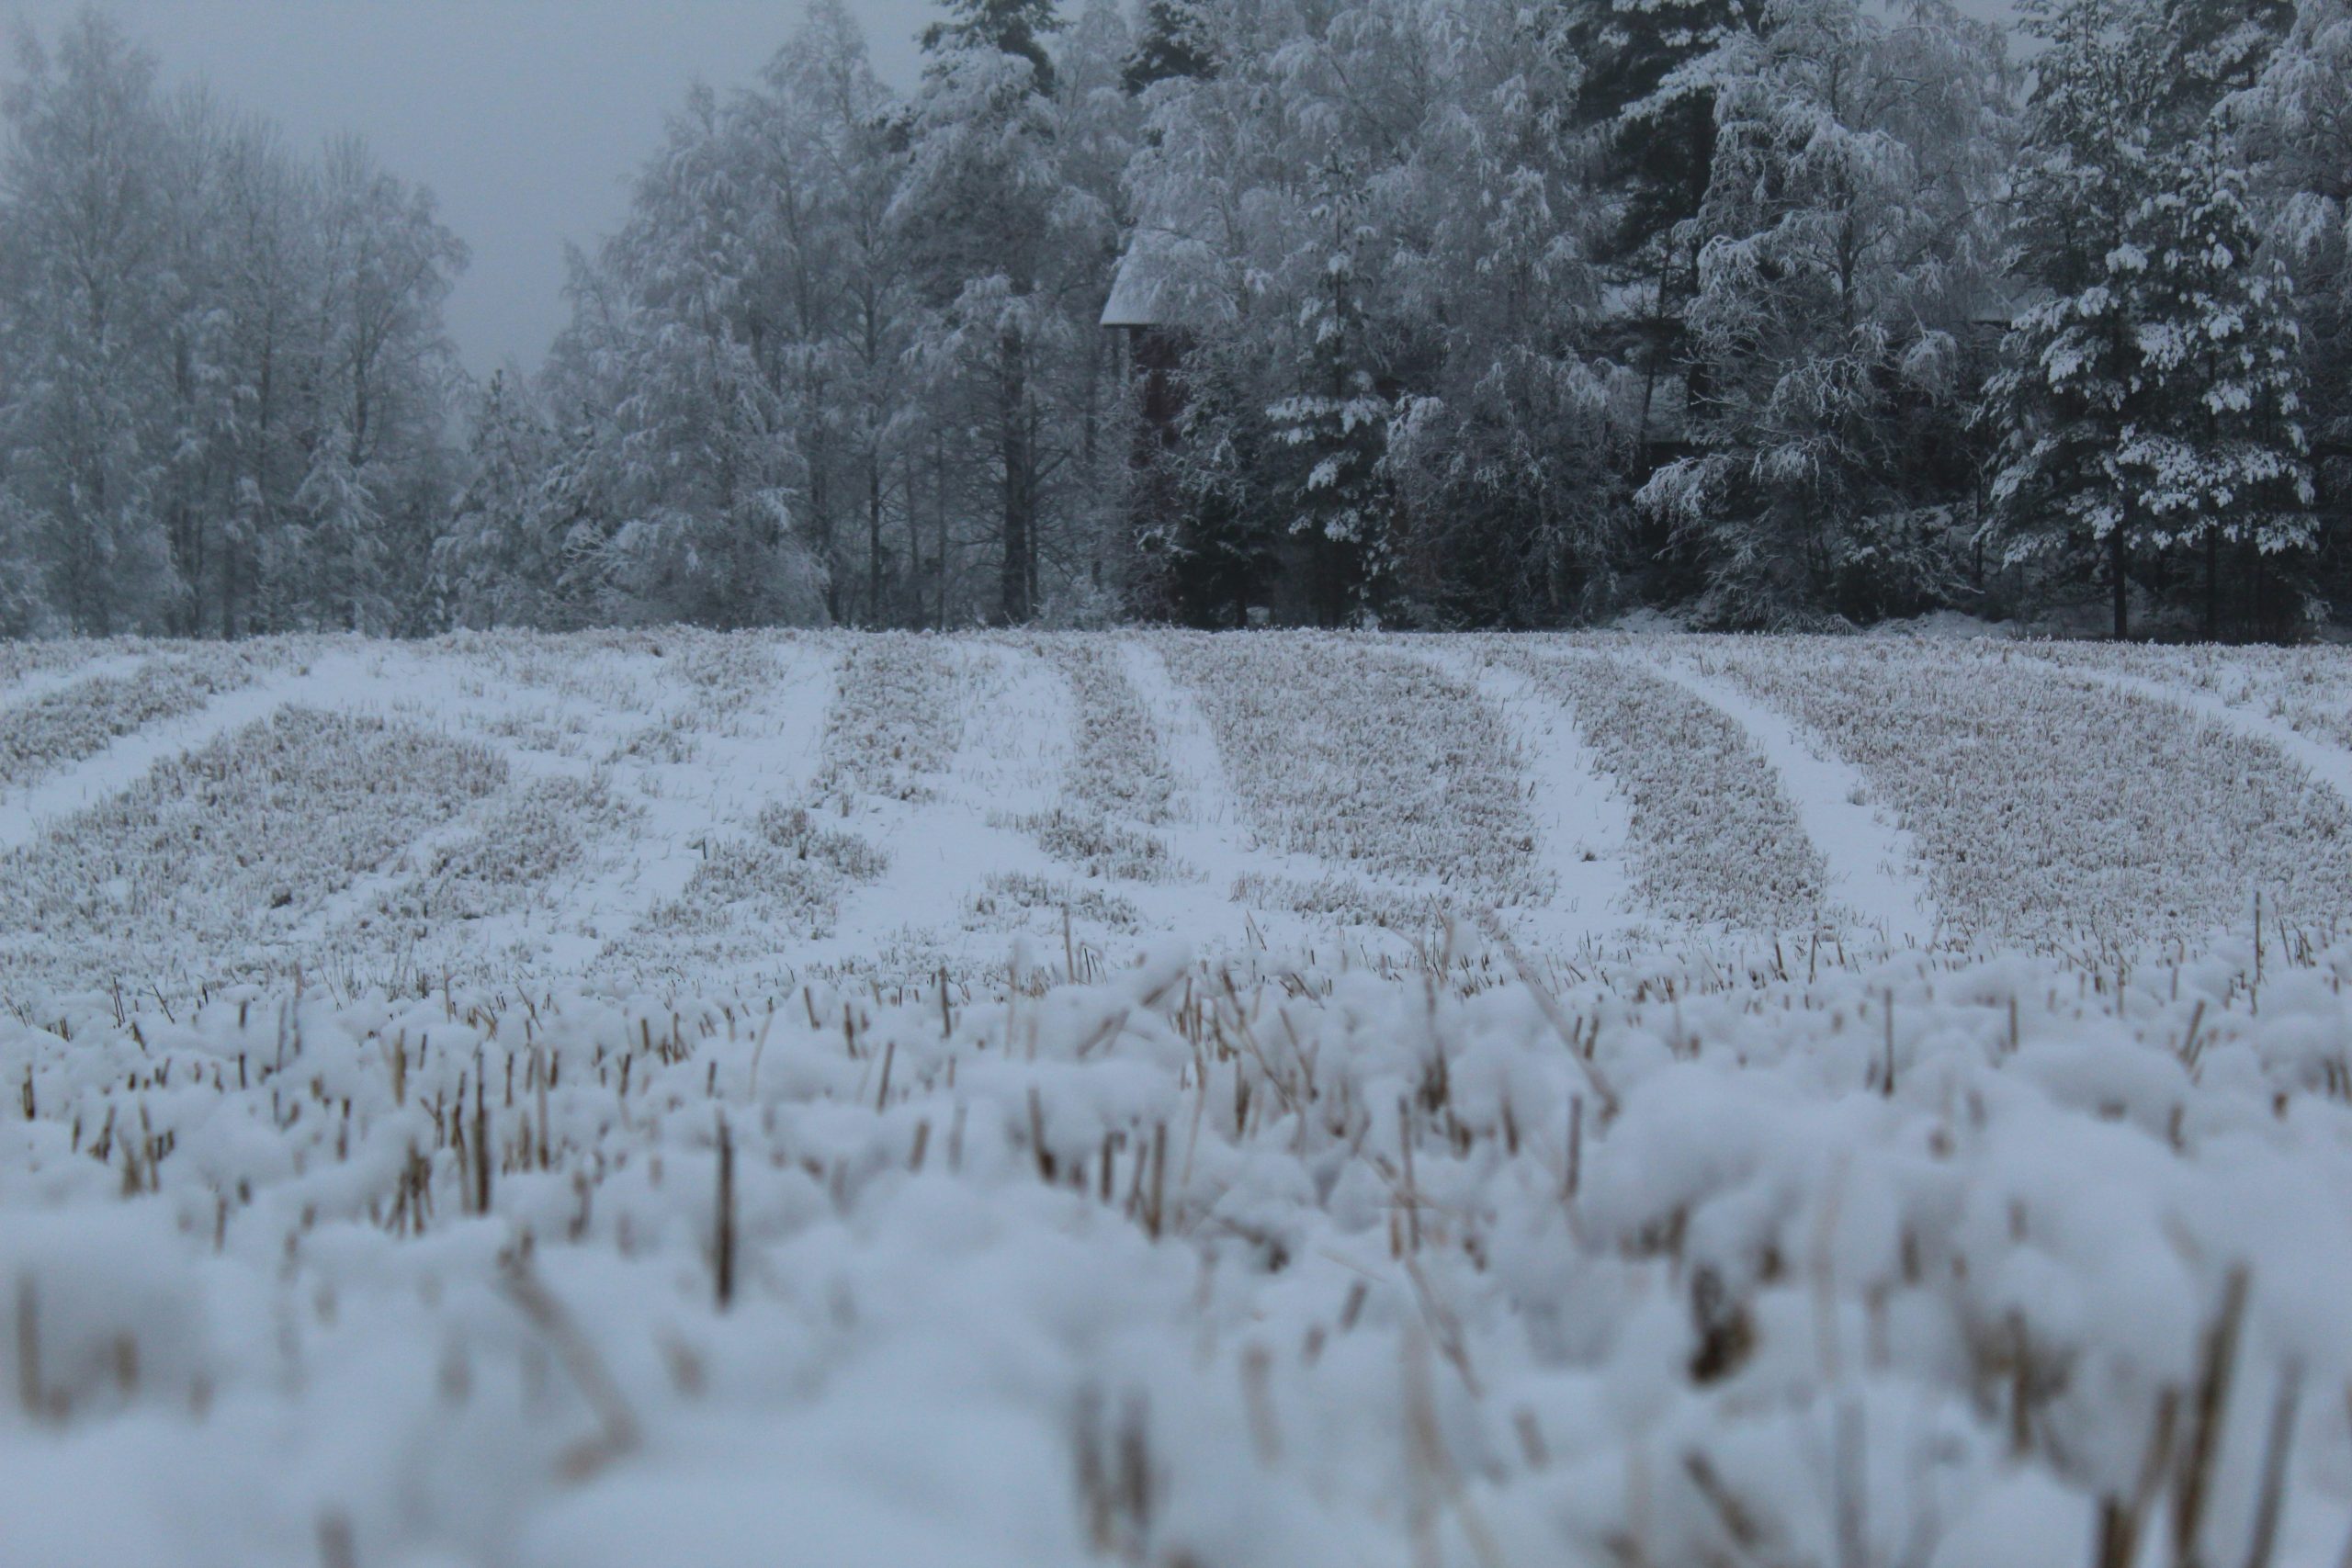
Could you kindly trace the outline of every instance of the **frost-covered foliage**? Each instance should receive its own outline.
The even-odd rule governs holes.
[[[2194,718],[2157,699],[2053,680],[2041,661],[1989,649],[1963,650],[1796,639],[1729,643],[1698,655],[1812,728],[1866,777],[1917,842],[1950,936],[1973,943],[2026,943],[2080,954],[2136,952],[2154,944],[2199,942],[2215,930],[2248,928],[2258,897],[2267,921],[2322,942],[2341,927],[2352,889],[2352,809],[2271,743]]]
[[[1688,543],[1707,573],[1702,619],[1717,626],[1782,626],[1837,611],[1868,619],[1963,598],[1960,530],[1939,506],[1954,493],[1973,385],[1984,370],[1968,326],[1998,265],[1993,196],[2006,172],[2010,139],[1997,30],[1931,4],[1886,20],[1853,0],[1771,0],[1752,30],[1732,30],[1713,51],[1679,68],[1668,85],[1687,94],[1707,84],[1713,119],[1713,151],[1698,214],[1697,289],[1685,317],[1694,383],[1689,417],[1699,450],[1652,473],[1636,501]],[[1917,456],[1928,449],[1954,454],[1941,472]]]
[[[1069,368],[1086,364],[1098,329],[1070,301],[1099,301],[1102,262],[1114,252],[1114,217],[1101,191],[1076,182],[1059,141],[1079,126],[1040,45],[1028,32],[1001,25],[1012,6],[976,7],[989,24],[927,35],[934,52],[926,90],[910,108],[907,173],[891,211],[911,255],[922,306],[915,348],[935,408],[959,411],[980,440],[964,449],[996,483],[991,530],[999,578],[991,609],[1007,622],[1030,622],[1044,608],[1043,534],[1051,520],[1046,486],[1053,470],[1079,455],[1047,446],[1080,433],[1069,417],[1088,409],[1065,403]]]
[[[27,703],[0,707],[0,792],[14,790],[100,751],[116,739],[150,724],[194,712],[222,694],[246,685],[288,657],[282,646],[266,646],[254,649],[194,649],[149,660],[131,673],[94,675],[49,691]]]
[[[1582,351],[1597,288],[1584,248],[1586,216],[1569,116],[1577,68],[1537,11],[1506,6],[1380,3],[1341,6],[1323,27],[1288,6],[1206,10],[1199,35],[1215,68],[1162,82],[1148,93],[1148,130],[1126,173],[1139,224],[1121,278],[1184,336],[1183,364],[1169,378],[1182,434],[1150,452],[1164,502],[1147,518],[1143,565],[1154,604],[1200,626],[1238,625],[1244,605],[1283,598],[1329,624],[1374,612],[1493,619],[1552,616],[1579,603],[1606,604],[1602,374]]]
[[[65,818],[0,861],[0,987],[14,1002],[46,990],[103,989],[114,985],[187,990],[277,974],[300,962],[295,928],[324,901],[507,781],[505,761],[485,748],[379,719],[292,707],[164,762],[123,792]]]
[[[562,575],[542,588],[591,620],[684,621],[721,627],[820,621],[825,574],[792,513],[791,485],[799,458],[789,431],[794,403],[759,352],[757,282],[749,262],[769,242],[754,171],[742,164],[743,136],[710,91],[699,87],[638,181],[630,221],[591,262],[575,254],[573,293],[585,303],[559,348],[560,421],[566,429],[553,486]]]
[[[2003,438],[1993,497],[2011,559],[2069,551],[2104,557],[2117,637],[2127,633],[2132,556],[2191,547],[2204,554],[2207,635],[2218,632],[2218,549],[2237,541],[2266,556],[2305,548],[2314,540],[2301,397],[2303,374],[2289,277],[2258,255],[2259,234],[2233,152],[2217,127],[2184,137],[2165,121],[2167,43],[2155,17],[2121,0],[2073,0],[2044,10],[2034,134],[2019,183],[2019,244],[2050,294],[2018,313],[2005,348],[2007,367],[1987,384],[1985,411]]]
[[[0,1438],[13,1563],[424,1561],[599,1568],[759,1561],[820,1538],[825,1557],[976,1564],[1710,1562],[1755,1541],[1786,1562],[1930,1562],[1948,1568],[2180,1557],[2328,1562],[2342,1544],[2346,1280],[2343,953],[2299,967],[2239,948],[2128,977],[2024,963],[1825,971],[1812,982],[1666,963],[1594,972],[1543,998],[1464,968],[1395,981],[1300,965],[1204,973],[1177,954],[1012,1003],[920,995],[897,1007],[817,988],[778,1009],[707,998],[366,997],[340,1006],[283,986],[172,1016],[132,1001],[0,1021],[0,1342],[12,1348]]]
[[[1198,701],[1216,740],[1225,769],[1263,840],[1283,852],[1320,856],[1372,874],[1445,888],[1449,899],[1513,904],[1542,897],[1546,890],[1532,860],[1535,832],[1521,795],[1519,747],[1500,717],[1469,686],[1429,663],[1362,639],[1264,636],[1235,637],[1170,637],[1158,645]]]
[[[95,10],[68,23],[49,44],[27,29],[0,95],[6,132],[0,164],[0,632],[148,630],[224,637],[306,628],[406,631],[431,618],[425,562],[448,492],[442,396],[455,371],[440,309],[466,250],[438,219],[431,195],[381,169],[356,139],[336,140],[316,159],[296,159],[267,123],[232,114],[215,98],[166,94],[153,59]]]
[[[2342,172],[2352,165],[2352,8],[2340,0],[2304,0],[2293,7],[2292,24],[2255,82],[2227,106],[2251,169],[2266,248],[2283,261],[2293,279],[2307,379],[2307,424],[2323,482],[2322,502],[2327,527],[2341,529],[2352,509],[2352,195]]]
[[[1736,722],[1681,687],[1625,657],[1601,652],[1532,652],[1498,641],[1491,657],[1532,678],[1544,692],[1571,707],[1582,735],[1629,801],[1634,883],[1646,906],[1671,919],[1763,931],[1801,931],[1822,919],[1824,863],[1768,763]]]

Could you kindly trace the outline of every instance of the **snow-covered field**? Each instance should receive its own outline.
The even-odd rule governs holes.
[[[2352,658],[2332,650],[2173,650],[1867,639],[739,635],[0,646],[0,1565],[1151,1564],[2337,1565],[2352,1538]]]

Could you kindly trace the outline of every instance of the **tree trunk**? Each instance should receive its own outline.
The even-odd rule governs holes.
[[[2205,604],[2204,614],[2204,630],[2208,642],[2219,641],[2218,562],[2219,547],[2218,530],[2209,527],[2206,531],[2204,542]]]
[[[1002,621],[1012,626],[1029,622],[1034,612],[1031,591],[1034,547],[1029,443],[1025,413],[1025,345],[1017,332],[1007,332],[1001,341],[1003,370],[1001,431],[1002,551],[1000,583],[1000,605]]]
[[[2129,637],[2128,581],[2128,551],[2123,530],[2120,526],[2109,534],[2110,563],[2113,594],[2113,636],[2116,640],[2124,640]]]
[[[841,624],[842,590],[836,575],[834,525],[831,508],[830,452],[821,435],[810,444],[815,447],[815,459],[810,463],[809,499],[817,550],[825,573],[824,601],[828,626]]]
[[[879,450],[869,446],[867,456],[868,545],[866,612],[868,626],[880,626],[882,619],[880,602],[882,572],[882,533],[883,513]]]
[[[946,476],[944,434],[934,435],[934,498],[937,557],[936,626],[943,631],[947,628],[949,611],[949,528],[945,491]]]

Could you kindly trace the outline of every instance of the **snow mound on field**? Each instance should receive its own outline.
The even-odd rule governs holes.
[[[777,1005],[585,993],[356,998],[248,989],[175,1017],[96,1008],[0,1021],[0,1493],[12,1562],[68,1562],[89,1541],[123,1562],[654,1563],[1659,1562],[2075,1562],[2104,1502],[2160,1533],[2184,1516],[2211,1560],[2241,1561],[2264,1516],[2278,1514],[2290,1562],[2332,1556],[2352,1493],[2341,1303],[2352,1296],[2350,950],[2296,967],[2227,952],[2115,977],[2018,957],[1955,965],[1921,956],[1802,978],[1661,956],[1500,986],[1486,960],[1395,976],[1279,956],[1213,970],[1170,944],[1101,980],[967,1004],[961,993],[804,990]]]

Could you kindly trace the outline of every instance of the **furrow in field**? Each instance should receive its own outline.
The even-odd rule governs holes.
[[[1051,935],[1057,968],[1064,908],[1075,925],[1098,929],[1134,925],[1112,897],[1061,875],[1018,824],[1056,801],[1071,749],[1069,702],[1065,685],[1038,654],[1010,638],[933,645],[946,666],[934,670],[921,708],[955,744],[936,749],[902,799],[868,801],[866,818],[854,824],[888,855],[888,869],[846,894],[835,930],[801,949],[802,962],[813,970],[885,985],[922,985],[944,966],[958,983],[1007,971],[1018,942],[1044,958],[1037,943]]]
[[[2258,897],[2275,931],[2290,925],[2315,942],[2340,928],[2352,899],[2352,815],[2339,797],[2271,742],[2218,725],[2185,721],[2180,705],[2069,677],[2041,660],[1986,650],[1843,640],[1758,640],[1690,647],[1690,658],[1714,660],[1745,693],[1822,735],[1892,808],[1922,852],[1946,935],[1969,942],[2008,942],[2084,954],[2132,954],[2151,946],[2204,942],[2221,931],[2248,931]]]
[[[678,899],[729,833],[749,835],[771,801],[798,799],[814,772],[831,682],[831,659],[814,640],[673,632],[656,651],[618,648],[556,680],[483,681],[485,668],[513,673],[517,649],[472,649],[420,661],[413,692],[437,721],[496,749],[515,770],[517,786],[423,838],[322,916],[322,945],[401,974],[503,980],[580,973],[653,909]]]
[[[2086,684],[2184,709],[2194,721],[2208,723],[2276,749],[2346,801],[2352,802],[2352,752],[2340,744],[2319,739],[2282,719],[2270,717],[2251,703],[2233,703],[2208,690],[2079,662],[2063,666],[2074,679]]]
[[[1166,841],[1182,874],[1174,879],[1124,890],[1143,912],[1148,931],[1174,934],[1210,952],[1240,949],[1260,939],[1288,948],[1303,948],[1319,942],[1335,923],[1330,912],[1301,908],[1300,890],[1323,890],[1341,910],[1369,908],[1367,894],[1342,865],[1313,854],[1283,852],[1253,828],[1227,773],[1214,731],[1191,691],[1173,678],[1162,655],[1167,639],[1148,636],[1122,637],[1117,649],[1120,667],[1150,720],[1172,784],[1166,811],[1152,831]]]
[[[1253,910],[1287,910],[1311,933],[1337,931],[1409,953],[1441,931],[1447,918],[1538,907],[1549,895],[1553,879],[1536,859],[1537,831],[1519,789],[1520,760],[1508,726],[1470,682],[1408,652],[1367,639],[1309,634],[1224,637],[1172,633],[1155,639],[1155,648],[1191,695],[1214,739],[1224,778],[1254,840],[1232,887],[1234,899]],[[1318,861],[1328,871],[1300,877],[1266,851]]]
[[[0,794],[25,789],[100,755],[122,739],[204,710],[220,697],[247,687],[287,661],[290,651],[283,642],[235,646],[207,646],[181,655],[150,658],[119,673],[107,668],[76,672],[76,677],[23,704],[0,710]]]
[[[45,827],[123,790],[158,763],[265,717],[288,705],[341,707],[348,692],[369,683],[388,654],[388,645],[356,646],[318,655],[294,666],[231,687],[175,716],[155,718],[100,744],[63,768],[47,771],[28,787],[0,796],[0,852],[32,842]]]
[[[187,992],[317,966],[321,956],[302,936],[321,903],[370,874],[403,846],[504,786],[508,770],[495,752],[400,723],[289,705],[159,762],[130,786],[58,823],[0,859],[0,968],[14,993],[122,986],[134,994]]]
[[[1488,663],[1476,672],[1476,690],[1510,727],[1523,751],[1528,810],[1538,830],[1537,858],[1554,885],[1549,902],[1521,918],[1547,951],[1577,954],[1615,942],[1638,916],[1630,865],[1632,825],[1625,801],[1611,788],[1566,707],[1526,673],[1507,664]]]
[[[1664,658],[1648,660],[1648,668],[1689,692],[1739,727],[1772,771],[1824,864],[1823,890],[1826,897],[1893,948],[1932,946],[1938,925],[1935,901],[1917,868],[1923,860],[1912,837],[1874,804],[1862,776],[1818,735],[1810,733],[1731,682],[1702,672],[1683,659]]]
[[[61,646],[47,658],[16,660],[13,674],[6,671],[6,653],[27,648],[44,650],[50,644],[11,645],[0,650],[0,724],[5,724],[9,715],[86,680],[130,676],[150,662],[153,656],[144,652],[104,650],[120,648],[119,644],[75,642]]]

